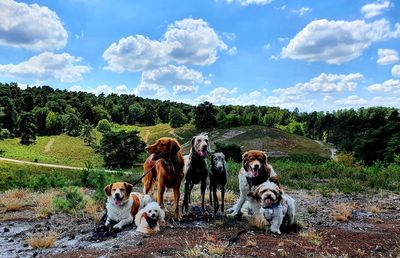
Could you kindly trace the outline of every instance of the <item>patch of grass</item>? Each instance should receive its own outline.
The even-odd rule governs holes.
[[[49,216],[53,211],[53,198],[56,198],[54,197],[58,195],[61,193],[54,191],[47,191],[49,192],[41,193],[37,193],[34,210],[39,218],[45,218]]]
[[[309,243],[316,246],[320,246],[322,244],[323,238],[319,233],[314,230],[310,230],[308,231],[304,231],[299,233],[299,236],[306,238]]]
[[[36,143],[29,145],[23,145],[19,143],[20,138],[11,138],[0,141],[0,149],[4,151],[3,157],[33,162],[37,162],[73,166],[80,167],[84,167],[85,161],[89,161],[97,168],[101,168],[103,164],[103,160],[101,156],[95,152],[91,147],[85,145],[82,138],[69,136],[64,134],[51,136],[37,136],[37,140]],[[50,148],[46,148],[46,144],[54,140]]]
[[[367,211],[375,214],[379,213],[383,212],[381,211],[383,210],[378,207],[374,205],[369,206],[367,207]]]
[[[351,219],[353,211],[357,206],[356,204],[352,203],[341,203],[333,206],[333,209],[332,216],[335,221],[346,222],[350,219]]]
[[[84,211],[87,215],[98,223],[101,221],[104,203],[100,203],[90,198],[86,198],[86,204],[84,210]]]
[[[226,248],[225,244],[221,242],[216,242],[218,243],[207,243],[205,244],[205,248],[208,254],[212,257],[222,257],[224,253]]]
[[[26,239],[26,242],[34,249],[43,249],[52,247],[57,239],[58,239],[59,234],[57,232],[51,231],[50,232],[42,233],[38,233],[31,236]]]
[[[9,190],[3,193],[0,197],[0,205],[4,206],[6,209],[6,211],[16,211],[20,210],[25,206],[28,204],[28,200],[27,200],[29,193],[26,189],[12,189],[14,190]]]
[[[255,216],[250,216],[247,218],[249,226],[258,229],[265,229],[267,225],[267,222],[263,216],[264,215],[253,215]]]
[[[69,214],[75,217],[83,217],[83,212],[86,205],[87,200],[85,200],[83,193],[76,187],[71,187],[63,189],[63,194],[59,197],[57,197],[53,198],[53,203],[54,211],[57,212],[64,212]]]
[[[189,244],[186,240],[186,246],[184,250],[178,255],[181,257],[200,257],[204,254],[203,253],[200,246],[196,245],[192,247],[191,248]]]
[[[245,244],[246,247],[256,247],[257,245],[257,241],[254,239],[248,239]]]

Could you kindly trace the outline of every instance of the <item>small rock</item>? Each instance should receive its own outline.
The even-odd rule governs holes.
[[[72,240],[75,239],[75,234],[70,234],[68,240]]]
[[[141,241],[140,241],[135,244],[138,246],[143,246],[143,242]]]
[[[62,245],[61,248],[67,248],[67,245]]]
[[[119,247],[119,245],[114,245],[113,248],[118,249]]]
[[[79,246],[78,250],[79,249],[81,250],[84,249],[84,246]]]
[[[32,256],[35,257],[40,253],[37,251],[35,251]]]
[[[9,244],[10,242],[14,242],[14,239],[8,239]]]
[[[26,247],[30,246],[26,243],[22,245],[24,246],[22,247]]]
[[[374,251],[379,252],[380,252],[382,251],[382,247],[377,245],[374,250]]]
[[[10,229],[9,228],[5,228],[4,227],[3,232],[10,232]]]

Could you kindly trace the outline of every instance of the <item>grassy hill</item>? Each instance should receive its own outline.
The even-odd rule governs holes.
[[[4,151],[3,157],[29,161],[35,161],[44,163],[83,167],[86,161],[90,161],[94,167],[102,167],[103,163],[102,157],[93,151],[91,147],[85,145],[82,138],[68,136],[63,134],[54,136],[38,136],[36,143],[28,146],[19,144],[20,138],[8,139],[0,141],[0,150]],[[270,156],[298,154],[310,154],[324,156],[329,156],[329,148],[320,145],[314,141],[297,135],[291,134],[275,128],[268,128],[261,126],[246,126],[228,129],[218,129],[208,132],[212,142],[233,143],[240,145],[244,151],[251,149],[259,149],[267,151]],[[171,128],[168,124],[159,124],[154,126],[114,126],[112,130],[138,130],[140,136],[146,143],[151,144],[161,137],[168,136],[177,138],[184,148],[184,153],[188,153],[190,149],[190,138],[200,132],[190,125],[175,129]],[[101,137],[101,133],[97,133],[97,140]]]

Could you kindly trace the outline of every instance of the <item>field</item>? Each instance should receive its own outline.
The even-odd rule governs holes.
[[[0,162],[0,233],[0,247],[5,257],[24,256],[94,257],[99,256],[145,257],[153,256],[208,257],[232,257],[236,256],[273,257],[398,257],[400,253],[399,231],[400,163],[393,163],[387,166],[376,162],[373,166],[353,165],[333,160],[327,160],[330,154],[329,148],[311,140],[275,129],[251,126],[228,129],[218,129],[208,133],[214,141],[240,144],[243,150],[256,148],[267,150],[271,157],[269,161],[280,176],[280,180],[286,193],[292,195],[297,201],[297,227],[279,236],[270,235],[257,221],[210,216],[212,209],[207,207],[209,213],[202,214],[197,211],[200,199],[198,186],[193,191],[192,213],[179,223],[171,218],[172,192],[166,193],[167,221],[161,232],[155,236],[145,237],[135,232],[131,225],[112,237],[93,238],[93,228],[101,220],[105,198],[103,191],[104,185],[117,181],[133,182],[142,174],[142,168],[138,166],[126,171],[112,173],[96,169],[73,170]],[[72,164],[84,167],[84,161],[97,156],[92,152],[79,153],[74,149],[85,148],[81,139],[62,135],[53,137],[40,137],[36,146],[24,147],[18,144],[17,139],[10,139],[0,142],[6,157],[52,163],[57,164]],[[141,137],[149,143],[162,136],[173,136],[179,139],[187,154],[191,137],[198,132],[190,126],[173,130],[167,124],[150,127],[120,126],[113,129],[139,130]],[[231,207],[238,197],[238,174],[241,164],[229,160],[228,164],[227,207]],[[243,229],[247,230],[229,247],[228,241]],[[142,191],[140,183],[135,190]],[[53,149],[61,141],[65,142],[58,147]],[[99,162],[91,162],[99,167],[101,158]],[[77,144],[70,145],[71,141]]]

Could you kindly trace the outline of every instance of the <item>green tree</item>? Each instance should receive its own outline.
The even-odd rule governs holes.
[[[66,115],[65,129],[66,133],[71,136],[79,136],[81,131],[82,125],[81,121],[80,120],[77,115],[73,114],[74,113],[70,113]]]
[[[93,127],[88,120],[86,120],[82,128],[82,132],[81,136],[82,136],[84,141],[88,146],[92,146],[93,143],[96,139],[93,132]]]
[[[114,131],[109,131],[104,134],[100,144],[99,152],[103,155],[106,166],[110,168],[131,167],[138,158],[140,154],[144,152],[145,144],[138,136],[139,131],[131,131],[127,132],[124,130],[116,132]]]
[[[135,102],[129,106],[128,121],[129,124],[136,124],[143,119],[144,113],[145,115],[145,110],[139,103]]]
[[[111,130],[111,124],[107,119],[103,119],[99,121],[96,127],[96,130],[100,132],[104,133]]]
[[[185,124],[187,122],[187,118],[183,113],[181,109],[176,107],[172,107],[169,114],[170,122],[169,122],[172,128],[176,128],[181,126]]]
[[[197,129],[201,129],[214,128],[217,126],[216,113],[216,111],[212,103],[211,103],[207,101],[201,104],[200,104],[196,107],[195,120],[195,125]]]
[[[62,132],[63,126],[62,118],[59,114],[52,111],[50,111],[47,116],[46,119],[46,130],[48,134],[59,134]]]
[[[28,112],[24,112],[21,116],[19,123],[19,132],[21,136],[20,144],[28,145],[36,141],[36,137],[35,132],[36,131],[35,120],[33,114]]]
[[[43,107],[39,107],[37,106],[33,109],[32,113],[33,112],[35,119],[38,133],[44,135],[42,134],[46,134],[46,120],[47,116],[50,111],[48,107],[47,106]]]

